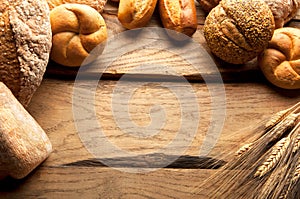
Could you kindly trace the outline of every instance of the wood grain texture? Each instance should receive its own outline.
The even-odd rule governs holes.
[[[79,136],[74,117],[73,106],[74,81],[77,71],[61,68],[52,62],[48,65],[46,77],[35,94],[29,106],[28,110],[46,132],[53,145],[53,151],[49,158],[29,176],[22,180],[7,179],[0,182],[0,198],[149,198],[206,198],[204,193],[194,194],[197,186],[217,170],[200,169],[199,164],[204,160],[199,158],[199,151],[210,125],[215,125],[210,118],[216,107],[212,106],[212,100],[207,86],[199,74],[189,66],[167,52],[163,57],[156,51],[152,51],[139,50],[137,56],[132,52],[120,57],[106,72],[96,88],[94,106],[97,120],[101,123],[105,136],[109,141],[123,150],[131,153],[131,157],[125,157],[113,151],[101,154],[101,159],[117,162],[117,169],[107,167],[87,150]],[[254,125],[277,111],[282,110],[300,101],[300,92],[280,89],[269,84],[263,77],[257,68],[255,60],[243,66],[232,66],[214,59],[225,82],[226,103],[225,125],[218,143],[210,155],[215,155],[226,152],[238,145],[242,145],[245,139],[241,128]],[[185,141],[178,142],[173,147],[170,154],[153,155],[173,140],[182,124],[179,122],[182,116],[180,100],[178,96],[182,97],[187,112],[191,113],[188,118],[197,123],[197,130],[191,142],[187,146]],[[142,128],[148,127],[152,120],[159,121],[155,114],[159,113],[159,106],[165,111],[164,125],[157,129],[158,133],[148,137],[143,137],[143,131],[138,131],[140,136],[129,134],[130,127],[120,128],[116,120],[116,114]],[[124,172],[125,167],[130,168],[136,166],[144,171],[147,165],[135,161],[140,158],[153,160],[168,161],[172,155],[182,155],[178,161],[173,162],[169,168],[163,168],[149,172],[135,173]],[[155,71],[155,67],[150,68],[148,72],[127,74],[132,67],[145,63],[145,60],[151,63],[172,63],[174,70],[180,74],[174,77],[162,70]],[[105,9],[103,15],[108,24],[109,34],[114,35],[125,30],[116,18],[117,4],[109,3]],[[199,28],[193,38],[200,43],[205,41],[200,37],[205,17],[204,13],[197,7]],[[200,117],[197,121],[194,116],[195,110],[192,99],[182,91],[192,88],[199,108]],[[153,27],[161,26],[158,16],[156,12],[148,26]],[[116,98],[116,88],[125,93],[130,90],[130,98]],[[81,106],[83,111],[90,110],[85,108],[88,104],[84,103],[89,96],[83,96]],[[98,77],[91,72],[82,82],[93,82],[90,77]],[[112,107],[121,107],[128,104],[126,109],[122,108],[115,110],[115,116]],[[90,120],[91,118],[82,112],[83,120]],[[188,81],[177,81],[179,77],[184,76]],[[91,133],[97,134],[97,129],[91,129]],[[181,149],[186,149],[183,154],[178,154]],[[298,24],[298,20],[294,20],[291,24]],[[125,81],[115,81],[125,77]],[[150,154],[150,158],[142,155]],[[172,92],[170,88],[174,89],[177,93]],[[220,86],[218,82],[213,85]],[[85,91],[84,86],[80,91]],[[209,74],[212,78],[215,74]],[[185,132],[190,133],[188,128]]]
[[[208,67],[218,67],[219,72],[225,82],[251,82],[254,78],[256,82],[263,80],[263,75],[259,71],[256,59],[242,65],[234,65],[226,63],[211,54],[203,35],[203,26],[206,16],[197,2],[197,11],[198,27],[196,32],[193,36],[193,42],[199,44],[201,48],[205,49],[213,61],[205,68],[200,71],[194,68],[186,62],[183,61],[179,52],[177,55],[171,54],[165,51],[149,49],[146,43],[144,49],[130,50],[125,54],[121,56],[111,64],[105,66],[105,70],[103,69],[104,65],[100,63],[100,67],[95,70],[87,70],[86,75],[90,77],[94,77],[103,72],[102,77],[108,79],[119,79],[125,74],[134,76],[143,76],[147,75],[162,78],[169,78],[173,75],[166,73],[166,68],[149,68],[152,73],[148,73],[144,71],[131,71],[138,66],[146,64],[159,65],[159,64],[167,66],[172,64],[172,70],[176,71],[178,76],[182,76],[191,81],[196,81],[203,82],[203,75],[206,75],[214,77],[216,71],[210,71]],[[113,38],[117,40],[115,36],[127,30],[120,24],[117,18],[117,12],[118,4],[108,2],[103,12],[103,16],[107,24],[109,39]],[[77,74],[78,68],[70,68],[59,65],[53,62],[50,62],[47,68],[46,75],[50,77],[74,79]],[[162,27],[159,17],[159,13],[156,11],[147,27]],[[181,54],[190,54],[191,59],[195,59],[199,54],[199,52],[191,50],[187,52],[186,48],[182,47]],[[299,11],[296,16],[287,26],[299,27]],[[128,45],[133,41],[128,41],[127,46]],[[113,47],[109,47],[110,50]],[[152,72],[155,70],[155,74]]]
[[[140,173],[136,174],[132,173],[127,173],[107,168],[100,168],[88,169],[84,167],[71,168],[67,167],[63,168],[47,168],[43,167],[27,178],[25,183],[8,180],[0,184],[1,198],[113,198],[162,198],[205,198],[205,193],[194,193],[197,186],[197,182],[201,182],[201,179],[205,179],[215,172],[212,170],[199,170],[191,169],[187,170],[171,169],[164,169],[153,172]]]

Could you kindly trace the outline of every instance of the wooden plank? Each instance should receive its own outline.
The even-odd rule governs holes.
[[[34,96],[28,110],[45,130],[53,145],[54,151],[41,167],[24,180],[18,181],[8,179],[0,183],[0,198],[30,198],[34,197],[43,198],[51,198],[55,197],[66,198],[82,197],[101,198],[190,198],[194,196],[198,198],[205,198],[204,192],[195,194],[196,187],[214,171],[209,171],[200,169],[175,169],[175,167],[168,169],[159,169],[151,172],[133,174],[101,166],[87,150],[83,145],[77,133],[74,122],[72,110],[72,98],[74,81],[50,79],[46,78]],[[150,121],[149,107],[160,103],[170,115],[167,126],[158,136],[154,136],[145,140],[137,139],[116,128],[116,124],[113,117],[110,104],[114,90],[119,82],[115,81],[101,81],[98,87],[96,95],[97,102],[96,107],[98,117],[102,122],[108,138],[122,149],[140,154],[154,153],[175,135],[179,124],[177,119],[179,115],[177,99],[166,89],[158,86],[159,82],[153,82],[136,90],[129,107],[135,122],[142,125]],[[218,146],[213,153],[216,154],[230,149],[231,144],[226,138],[227,134],[235,133],[234,143],[240,142],[244,132],[236,132],[242,128],[252,125],[275,112],[287,108],[300,100],[300,92],[278,89],[263,83],[246,83],[244,84],[225,84],[227,109],[223,133]],[[205,84],[190,83],[196,94],[202,115],[199,124],[198,132],[184,154],[195,157],[199,155],[199,148],[210,122],[209,116],[212,109],[209,94]],[[137,82],[126,81],[117,86],[126,88],[135,88]],[[171,82],[174,87],[183,88],[183,83]],[[112,153],[103,155],[108,158],[116,158],[116,154]],[[185,163],[179,162],[179,167],[183,168]],[[178,149],[186,147],[178,144]],[[153,97],[149,100],[149,95]],[[193,168],[197,168],[194,164]]]
[[[140,125],[146,125],[151,121],[151,117],[149,113],[150,108],[155,105],[162,105],[167,113],[167,117],[166,124],[159,134],[148,139],[141,139],[131,136],[126,132],[118,128],[112,110],[111,103],[115,87],[118,82],[114,81],[101,81],[97,91],[96,111],[105,133],[109,140],[124,150],[139,154],[155,153],[163,146],[174,138],[180,126],[177,119],[180,119],[180,111],[178,101],[174,95],[166,89],[159,87],[158,82],[146,85],[136,90],[132,100],[129,104],[129,109],[134,122]],[[44,165],[59,165],[87,159],[93,158],[83,145],[78,135],[74,122],[72,108],[73,81],[49,79],[45,79],[35,95],[28,109],[33,116],[45,130],[53,143],[54,151]],[[265,117],[277,111],[285,108],[299,101],[300,97],[300,93],[298,92],[277,89],[267,84],[248,83],[244,84],[225,84],[226,98],[226,113],[225,124],[223,134],[239,130],[240,126],[248,126],[260,121]],[[210,124],[211,108],[211,100],[207,88],[204,84],[191,84],[197,98],[197,103],[199,104],[200,118],[198,122],[199,127],[194,139],[185,153],[187,155],[198,155],[200,146],[207,131]],[[124,82],[118,85],[125,88],[135,88],[138,82]],[[174,82],[173,86],[179,89],[185,89],[184,84]],[[107,158],[114,157],[114,154],[103,154],[103,158]],[[187,106],[192,113],[196,107]],[[178,149],[185,147],[178,143]],[[117,105],[123,102],[117,101]],[[237,135],[236,140],[240,140]]]
[[[262,81],[263,76],[258,67],[256,59],[242,65],[233,65],[224,62],[212,55],[207,45],[203,35],[203,26],[205,19],[205,15],[197,3],[197,14],[199,23],[197,32],[193,36],[193,43],[198,44],[205,50],[205,57],[211,57],[211,61],[197,60],[204,55],[199,50],[191,49],[183,46],[175,54],[168,52],[168,49],[152,49],[156,47],[153,41],[159,41],[159,39],[146,34],[147,39],[152,39],[150,43],[136,49],[131,44],[133,40],[129,40],[126,44],[124,37],[121,44],[128,47],[128,51],[124,54],[119,56],[114,53],[123,46],[116,46],[114,52],[110,42],[106,48],[111,50],[108,55],[112,53],[118,58],[110,64],[103,64],[101,56],[100,62],[95,63],[96,67],[82,72],[90,78],[96,78],[100,72],[103,78],[110,79],[119,79],[125,74],[138,78],[148,76],[161,79],[172,78],[175,71],[177,76],[182,76],[191,81],[198,81],[203,82],[203,75],[207,76],[212,79],[221,74],[222,78],[225,82],[239,82]],[[116,41],[116,35],[125,31],[117,18],[117,4],[108,3],[104,11],[103,16],[107,24],[109,39],[114,38]],[[46,76],[50,77],[75,79],[79,68],[73,68],[65,67],[50,61],[47,68]],[[162,27],[157,9],[147,27]],[[297,15],[290,23],[289,26],[299,27],[299,11]],[[136,67],[147,65],[147,69],[136,71]],[[193,61],[192,65],[181,55],[189,55],[188,61]],[[198,67],[204,63],[206,63],[207,67]],[[140,35],[139,40],[144,39]],[[200,70],[196,68],[201,68]]]
[[[108,168],[107,169],[99,168],[72,167],[58,168],[41,167],[35,173],[24,180],[20,181],[7,180],[0,183],[0,197],[3,198],[126,198],[130,199],[137,198],[190,198],[194,197],[199,198],[204,198],[205,192],[197,193],[197,186],[210,176],[215,171],[211,170],[199,170],[191,169],[187,170],[167,169],[163,169],[152,172],[128,173]]]

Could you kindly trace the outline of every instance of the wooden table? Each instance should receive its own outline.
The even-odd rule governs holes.
[[[125,151],[137,154],[129,159],[114,153],[104,154],[105,161],[114,161],[115,169],[107,166],[89,152],[80,139],[73,115],[72,105],[74,81],[77,70],[63,70],[53,63],[49,63],[45,78],[33,98],[28,110],[44,129],[48,135],[53,145],[54,151],[46,161],[26,178],[21,180],[6,179],[0,182],[0,198],[7,198],[169,198],[204,198],[205,193],[197,193],[197,186],[217,170],[199,164],[205,159],[199,157],[199,150],[208,129],[211,124],[212,104],[208,88],[198,72],[175,63],[174,67],[178,69],[179,75],[186,78],[196,97],[200,112],[200,116],[196,133],[189,145],[180,141],[172,151],[176,156],[176,150],[186,149],[180,158],[165,168],[155,168],[151,171],[145,170],[134,170],[139,172],[133,173],[123,169],[134,168],[146,168],[157,160],[169,161],[171,154],[158,154],[159,149],[164,147],[174,139],[180,127],[181,115],[179,102],[171,91],[159,85],[168,81],[172,88],[185,89],[182,85],[188,83],[174,81],[173,76],[160,71],[154,74],[137,73],[131,74],[129,81],[117,81],[133,67],[132,63],[125,60],[136,60],[136,64],[143,64],[148,57],[138,53],[125,55],[121,61],[114,64],[105,72],[96,92],[96,101],[95,110],[103,131],[108,140]],[[266,81],[257,67],[254,60],[242,66],[232,66],[215,59],[216,63],[224,81],[224,86],[226,94],[226,115],[220,141],[215,153],[230,150],[230,145],[223,136],[235,134],[234,141],[238,143],[243,136],[242,128],[254,125],[277,111],[284,109],[300,101],[300,94],[299,90],[290,91],[277,88]],[[128,106],[128,111],[134,123],[143,127],[151,123],[151,119],[150,110],[157,105],[164,107],[166,119],[164,126],[156,135],[145,138],[131,136],[118,126],[114,118],[111,104],[114,91],[117,85],[125,88],[134,88],[138,82],[146,83],[135,90]],[[116,18],[117,6],[109,2],[103,14],[111,36],[124,30]],[[202,29],[205,16],[199,7],[197,7],[199,26],[198,30],[194,36],[195,41],[205,45],[202,35]],[[157,12],[148,27],[159,27],[160,23]],[[288,25],[300,27],[299,22],[300,17],[298,16]],[[187,110],[193,111],[195,107],[187,106]],[[119,100],[117,106],[123,103]],[[135,160],[142,160],[142,164]],[[166,62],[171,62],[167,58]]]

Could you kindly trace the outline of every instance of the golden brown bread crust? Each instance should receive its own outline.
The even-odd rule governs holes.
[[[4,82],[9,87],[20,102],[26,107],[29,103],[31,98],[41,82],[48,62],[51,45],[51,33],[49,12],[49,8],[46,1],[23,0],[11,1],[5,0],[1,2],[0,9],[1,16],[0,17],[0,43],[0,81]]]
[[[236,64],[244,64],[257,56],[268,44],[268,42],[272,37],[274,29],[274,20],[271,11],[267,5],[263,0],[222,0],[219,5],[210,12],[205,21],[204,28],[204,35],[209,47],[214,54],[226,62]]]
[[[119,5],[118,14],[118,18],[121,23],[125,28],[130,29],[140,28],[146,26],[150,20],[156,6],[157,0],[120,0]]]
[[[49,6],[51,10],[56,7],[63,4],[69,3],[78,4],[82,4],[87,5],[93,8],[99,12],[101,13],[103,10],[107,1],[108,0],[47,0]]]
[[[276,29],[267,49],[258,57],[258,64],[266,78],[272,83],[277,86],[282,88],[289,89],[300,89],[300,29],[288,27]]]
[[[1,95],[0,100],[0,177],[10,176],[18,179],[23,178],[27,175],[41,163],[46,159],[52,150],[52,146],[45,132],[16,99],[8,88],[0,81],[0,91]]]
[[[275,28],[281,28],[295,16],[297,11],[300,7],[300,0],[264,0],[268,5],[271,10],[274,17],[275,23]],[[198,0],[199,3],[202,9],[207,13],[208,13],[215,7],[219,4],[220,0]]]
[[[159,11],[162,23],[165,28],[173,30],[187,35],[191,37],[195,32],[197,29],[197,23],[196,8],[194,0],[160,0],[159,3]]]
[[[101,15],[94,9],[89,6],[85,5],[77,4],[63,4],[53,9],[50,14],[53,39],[51,54],[50,56],[52,60],[62,65],[67,66],[76,67],[81,65],[84,60],[88,57],[90,52],[97,47],[97,53],[101,53],[104,48],[105,42],[107,38],[107,31],[105,22]],[[91,58],[89,61],[93,61]]]

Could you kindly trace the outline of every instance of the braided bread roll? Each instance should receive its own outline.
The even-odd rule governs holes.
[[[74,67],[75,66],[80,66],[84,60],[88,57],[93,49],[97,47],[95,55],[99,54],[104,50],[105,41],[107,38],[107,30],[105,22],[101,15],[94,9],[89,6],[85,5],[77,4],[63,4],[51,10],[50,15],[51,25],[53,37],[52,42],[52,48],[50,56],[52,60],[61,65]],[[89,57],[89,62],[93,61],[93,58]]]
[[[282,88],[289,89],[300,89],[300,29],[288,27],[284,28],[276,29],[272,39],[269,43],[268,47],[258,58],[258,64],[266,78],[272,83],[277,86]]]
[[[56,7],[63,4],[69,3],[78,4],[82,4],[87,5],[93,8],[99,12],[101,13],[102,12],[107,1],[108,0],[47,0],[50,10],[51,10]]]

